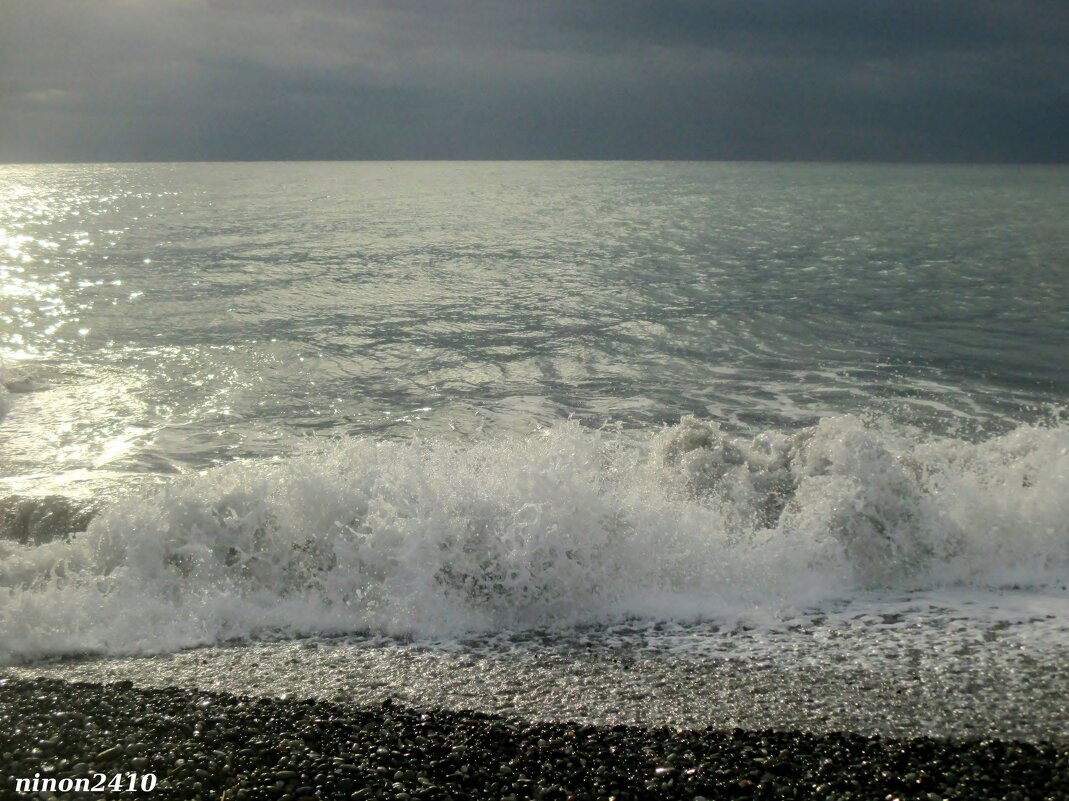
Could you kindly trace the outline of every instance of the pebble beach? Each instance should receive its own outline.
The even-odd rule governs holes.
[[[0,754],[4,797],[71,798],[102,797],[88,792],[15,794],[15,779],[38,776],[59,780],[135,771],[155,774],[159,784],[145,796],[158,799],[466,799],[641,799],[645,798],[864,799],[1062,799],[1069,796],[1069,746],[990,739],[883,738],[842,732],[817,735],[795,731],[690,729],[590,726],[565,722],[529,722],[473,712],[410,708],[387,702],[374,706],[355,706],[314,700],[264,698],[172,688],[141,689],[128,682],[100,684],[0,679]]]

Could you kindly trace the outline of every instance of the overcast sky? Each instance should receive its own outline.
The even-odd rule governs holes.
[[[828,159],[1063,162],[1069,160],[1069,2],[1062,0],[176,0],[0,0],[0,161],[188,160],[195,159],[576,158]]]

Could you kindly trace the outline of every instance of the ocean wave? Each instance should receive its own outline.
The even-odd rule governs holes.
[[[26,544],[38,545],[64,538],[85,530],[98,508],[97,502],[74,499],[59,495],[50,495],[38,497],[13,495],[0,498],[0,541],[6,540]]]
[[[7,370],[2,358],[0,358],[0,421],[1,423],[11,408],[10,393],[7,387]]]
[[[36,369],[7,364],[0,356],[0,421],[2,421],[13,405],[12,395],[41,391],[49,388],[49,384]]]
[[[489,438],[479,442],[346,440],[283,461],[241,462],[175,480],[159,491],[110,502],[82,531],[66,538],[0,542],[0,661],[13,662],[60,654],[159,652],[236,638],[369,631],[433,638],[497,629],[606,623],[626,619],[725,619],[774,615],[880,588],[1043,586],[1069,578],[1069,427],[1028,427],[979,443],[924,435],[914,430],[839,415],[797,432],[767,431],[751,439],[726,434],[716,423],[689,418],[657,432],[592,431],[570,421],[527,437]]]

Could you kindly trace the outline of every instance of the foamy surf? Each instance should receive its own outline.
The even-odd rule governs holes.
[[[156,653],[244,638],[366,632],[434,639],[512,629],[612,624],[627,620],[769,622],[871,591],[1055,586],[1069,578],[1069,429],[1027,427],[977,444],[840,415],[799,432],[767,431],[751,439],[727,435],[714,423],[691,419],[652,433],[593,431],[568,422],[527,437],[499,437],[473,442],[344,440],[283,460],[237,463],[175,480],[157,492],[111,502],[80,534],[37,545],[0,542],[0,659],[9,664],[55,655]]]

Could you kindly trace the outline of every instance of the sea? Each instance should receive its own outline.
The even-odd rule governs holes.
[[[331,162],[0,166],[0,673],[199,687],[253,693],[483,710],[516,717],[684,727],[750,727],[1069,741],[1069,169],[1061,167],[672,162]]]

